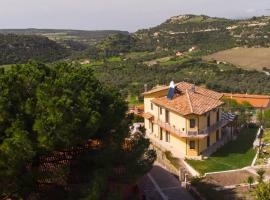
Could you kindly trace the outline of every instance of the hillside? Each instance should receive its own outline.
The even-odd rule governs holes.
[[[244,20],[232,20],[220,18],[213,18],[206,16],[184,15],[182,16],[176,16],[169,19],[160,25],[149,29],[141,30],[137,31],[134,35],[141,43],[145,43],[149,49],[157,50],[158,49],[176,49],[184,51],[193,46],[197,46],[206,54],[220,50],[226,49],[238,46],[246,46],[250,47],[257,46],[270,47],[270,37],[269,33],[270,27],[270,17],[261,17]]]
[[[70,53],[67,49],[53,41],[52,41],[45,37],[40,36],[28,35],[3,34],[2,34],[0,34],[0,64],[13,64],[26,63],[29,59],[33,59],[45,62],[49,62],[56,61],[63,58],[67,57]]]
[[[126,35],[130,34],[126,31],[108,30],[93,31],[79,30],[57,29],[0,29],[0,33],[4,34],[8,34],[13,33],[11,34],[26,35],[37,35],[46,37],[66,47],[67,48],[77,51],[81,51],[87,49],[88,45],[93,45],[109,36],[110,35],[118,33]]]

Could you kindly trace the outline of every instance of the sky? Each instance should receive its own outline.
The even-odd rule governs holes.
[[[70,29],[97,30],[126,30],[132,32],[139,29],[153,27],[163,22],[167,19],[172,16],[187,14],[203,14],[216,17],[239,18],[264,15],[270,15],[270,0],[0,0],[0,29],[11,28],[47,28]]]

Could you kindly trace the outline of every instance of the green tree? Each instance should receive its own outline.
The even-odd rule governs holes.
[[[113,175],[114,169],[120,166],[127,170],[121,180],[131,182],[149,170],[155,159],[155,152],[148,150],[149,142],[142,134],[136,137],[130,137],[126,117],[127,106],[123,98],[118,92],[103,85],[94,77],[92,69],[75,64],[59,63],[52,66],[32,62],[25,65],[12,66],[9,70],[1,70],[0,75],[0,195],[27,198],[35,189],[35,185],[41,177],[48,177],[59,178],[62,182],[69,183],[69,174],[83,174],[85,185],[72,199],[90,195],[98,199],[108,185],[108,181]],[[59,170],[44,174],[39,171],[41,157],[48,155],[55,151],[71,149],[79,145],[85,144],[91,140],[98,141],[100,145],[96,148],[91,149],[80,156],[74,158],[77,164],[75,170],[71,164]],[[122,147],[126,142],[126,138],[131,138],[132,152]],[[60,199],[66,198],[71,195],[62,186]]]
[[[225,111],[234,112],[238,114],[238,123],[242,124],[246,124],[250,123],[252,114],[251,113],[254,109],[254,108],[250,103],[246,102],[239,103],[235,100],[233,99],[229,99],[227,98],[222,101],[224,101],[226,105],[224,107]]]
[[[247,183],[249,184],[250,190],[251,188],[251,187],[254,182],[254,178],[251,176],[250,175],[247,179]]]
[[[268,109],[261,112],[258,112],[257,114],[257,118],[261,123],[264,127],[269,128],[270,126],[270,109]]]

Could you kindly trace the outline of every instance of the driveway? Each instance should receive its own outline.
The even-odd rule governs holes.
[[[144,193],[147,200],[194,200],[190,194],[183,188],[181,186],[179,181],[172,175],[168,172],[162,168],[156,165],[155,165],[149,173],[142,178],[139,182],[139,186],[140,190]]]

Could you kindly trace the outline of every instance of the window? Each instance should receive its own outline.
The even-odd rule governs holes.
[[[151,103],[151,110],[153,110],[153,103]]]
[[[208,136],[207,139],[207,147],[211,146],[210,145],[210,136]]]
[[[195,141],[190,141],[189,145],[190,147],[190,149],[195,149]]]
[[[220,138],[219,134],[219,130],[217,130],[216,133],[216,141],[219,141]]]
[[[160,130],[160,140],[163,140],[163,132],[161,127]]]
[[[152,134],[154,131],[154,129],[153,124],[154,123],[150,122],[151,132]]]
[[[170,140],[170,134],[167,130],[166,133],[166,142],[168,142],[169,144]]]
[[[190,119],[190,128],[195,128],[196,126],[196,120],[194,119]]]
[[[162,108],[161,107],[159,108],[160,114],[161,116],[162,114]]]
[[[220,112],[218,108],[217,113],[217,123],[220,119]]]
[[[169,112],[170,111],[166,110],[166,116],[165,117],[166,123],[169,123]]]
[[[207,117],[207,127],[210,127],[210,112],[209,115]]]

